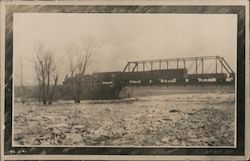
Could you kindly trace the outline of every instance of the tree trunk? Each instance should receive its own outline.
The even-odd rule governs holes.
[[[72,76],[74,75],[71,76],[72,82],[71,81],[72,89],[72,95],[75,103],[77,103],[77,97],[76,94],[77,96],[76,91],[76,80],[74,79],[77,79]]]
[[[41,87],[40,82],[38,82],[38,94],[37,92],[38,96],[38,100],[40,104],[42,101]]]
[[[75,89],[75,103],[80,103],[81,97],[81,79],[79,75],[76,79],[77,79],[76,86],[77,84],[77,89]]]
[[[54,85],[52,89],[51,94],[49,96],[49,105],[51,105],[53,100],[54,93],[57,85],[58,80],[58,76],[57,75],[54,81]]]

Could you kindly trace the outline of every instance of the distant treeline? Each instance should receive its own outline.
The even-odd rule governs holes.
[[[130,93],[129,92],[126,88],[117,87],[113,87],[109,85],[103,85],[99,86],[97,85],[95,86],[83,86],[81,89],[81,95],[79,96],[80,100],[86,100],[111,99],[117,99],[121,97],[129,97]],[[24,102],[42,101],[43,100],[39,100],[39,87],[37,86],[23,86],[23,88],[20,86],[16,86],[15,89],[14,93],[15,97],[15,101],[20,101],[24,100]],[[61,100],[74,100],[74,91],[71,84],[62,84],[64,85],[59,85],[57,86],[53,96],[52,101]]]
[[[20,87],[22,86],[16,86],[14,90],[15,100],[23,98],[23,99],[31,101],[31,100],[35,101],[39,101],[39,91],[38,86],[26,86]],[[72,88],[66,85],[58,85],[56,88],[55,92],[53,96],[53,100],[72,100]]]

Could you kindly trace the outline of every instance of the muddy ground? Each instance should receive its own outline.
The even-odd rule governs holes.
[[[153,94],[138,94],[143,92],[139,90],[135,92],[134,97],[117,100],[82,101],[81,104],[76,104],[71,101],[58,101],[52,105],[44,106],[36,102],[23,104],[19,103],[15,103],[14,108],[14,145],[62,145],[87,146],[91,145],[126,146],[234,146],[235,116],[235,95],[233,90],[214,90],[208,91],[196,89],[194,93],[189,90],[180,92]]]

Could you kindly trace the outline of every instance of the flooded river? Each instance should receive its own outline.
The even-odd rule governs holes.
[[[66,146],[70,145],[79,146],[175,146],[234,146],[235,118],[235,97],[234,90],[229,88],[209,90],[196,88],[196,90],[174,89],[169,88],[168,92],[157,86],[154,91],[149,88],[133,89],[133,97],[116,100],[107,100],[83,101],[79,104],[76,104],[71,101],[59,101],[51,105],[46,106],[36,103],[23,104],[15,103],[14,108],[14,145]]]

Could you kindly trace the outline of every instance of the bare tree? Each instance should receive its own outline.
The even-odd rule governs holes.
[[[52,104],[53,97],[58,81],[59,75],[58,70],[53,53],[53,51],[48,49],[45,49],[43,45],[40,44],[34,48],[33,53],[33,59],[35,72],[38,85],[38,92],[39,102],[43,102],[43,104]]]
[[[83,76],[85,75],[90,62],[91,57],[94,51],[94,47],[95,47],[94,43],[89,38],[89,41],[87,43],[85,48],[77,50],[75,50],[72,48],[71,48],[67,51],[70,58],[70,76],[72,92],[75,103],[80,103],[83,85]],[[75,57],[71,57],[74,53],[71,52],[78,52]]]

